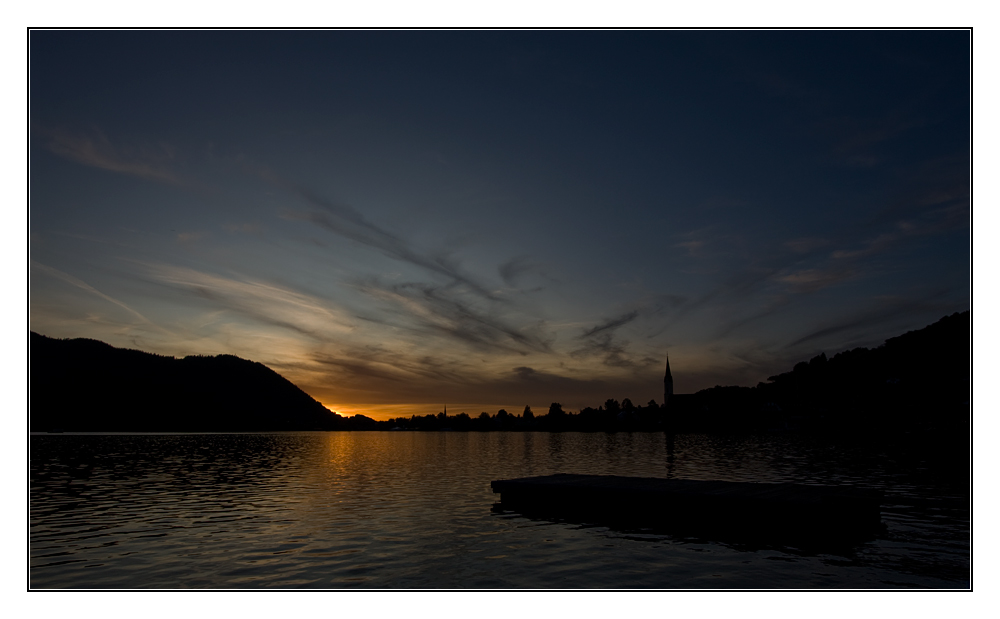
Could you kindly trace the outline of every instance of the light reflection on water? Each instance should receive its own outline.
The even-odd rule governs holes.
[[[30,582],[32,588],[745,588],[964,588],[969,586],[969,527],[967,502],[915,462],[899,463],[884,454],[834,447],[787,436],[744,437],[678,436],[671,441],[660,433],[500,433],[336,432],[332,433],[140,435],[33,435],[30,440]],[[580,524],[528,519],[512,513],[493,513],[490,480],[559,472],[747,481],[848,484],[884,489],[885,533],[842,554],[812,553],[789,547],[757,547]]]

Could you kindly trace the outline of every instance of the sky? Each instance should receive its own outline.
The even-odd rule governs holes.
[[[57,338],[85,337],[166,355],[232,354],[264,363],[337,412],[378,418],[439,412],[545,411],[553,401],[575,411],[611,398],[661,402],[667,354],[678,394],[722,384],[751,386],[816,355],[872,345],[970,307],[970,37],[968,31],[35,31],[29,34],[29,329]]]

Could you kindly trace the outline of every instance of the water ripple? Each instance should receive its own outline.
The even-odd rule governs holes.
[[[965,588],[969,582],[969,517],[967,497],[918,466],[906,468],[885,455],[852,448],[843,449],[791,437],[715,437],[683,434],[671,440],[660,434],[431,433],[373,432],[222,435],[37,435],[30,438],[30,580],[32,588],[744,588]],[[490,480],[560,472],[860,486],[885,490],[885,534],[842,555],[813,553],[790,547],[759,547],[640,531],[623,531],[587,523],[532,520],[518,514],[493,512]]]

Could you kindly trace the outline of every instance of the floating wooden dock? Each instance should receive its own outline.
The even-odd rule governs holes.
[[[545,476],[492,481],[493,492],[501,495],[500,507],[527,514],[540,514],[670,527],[702,533],[715,531],[757,536],[791,535],[825,539],[868,536],[881,526],[881,492],[850,487],[690,480],[594,475],[558,474]]]

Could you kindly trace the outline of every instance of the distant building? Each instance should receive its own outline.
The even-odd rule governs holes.
[[[697,417],[702,408],[699,404],[697,396],[693,394],[675,394],[673,380],[670,367],[668,354],[667,358],[664,379],[664,403],[662,409],[663,420],[669,430],[683,427]]]

